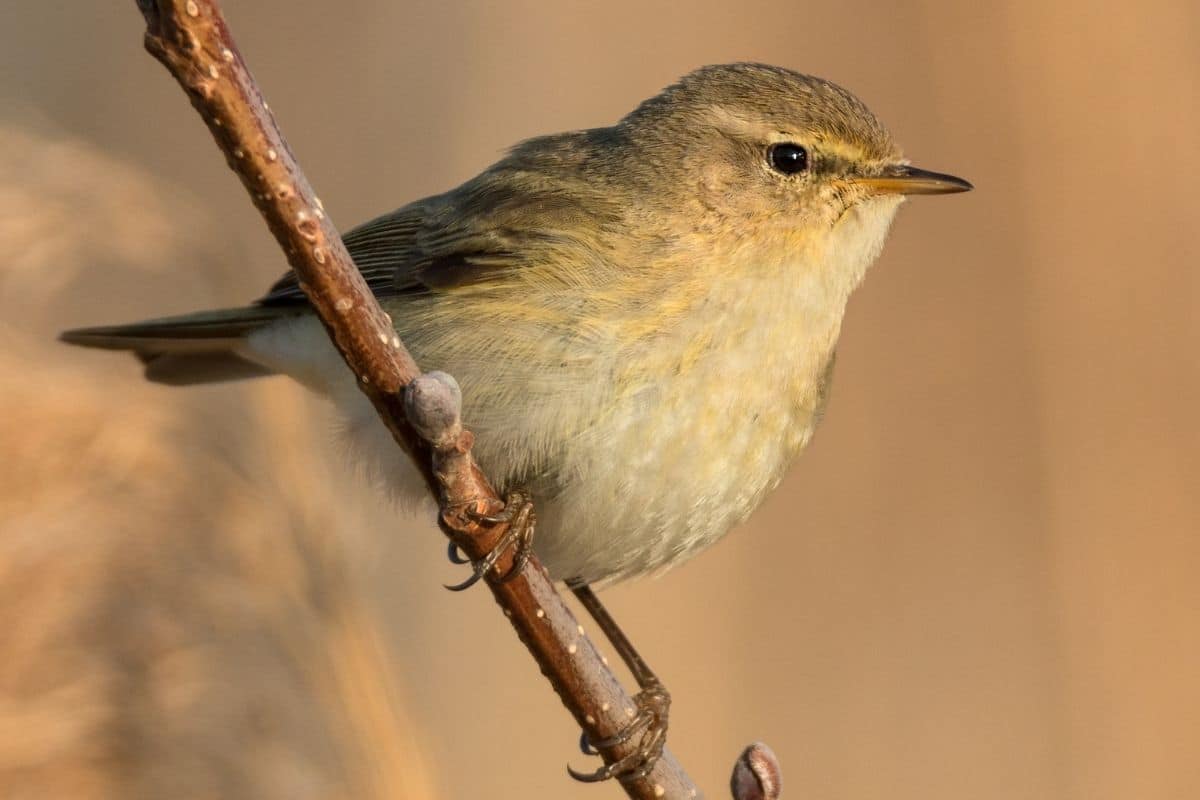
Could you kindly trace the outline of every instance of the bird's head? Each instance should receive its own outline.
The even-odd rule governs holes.
[[[861,101],[832,82],[781,68],[756,64],[728,64],[699,68],[638,107],[612,129],[628,145],[639,181],[656,197],[656,212],[672,207],[692,216],[697,227],[740,239],[836,242],[844,236],[877,236],[880,242],[901,200],[908,195],[962,192],[973,188],[964,179],[912,167],[886,129]]]

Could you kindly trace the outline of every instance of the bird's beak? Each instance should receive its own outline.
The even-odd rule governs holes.
[[[963,192],[973,189],[972,183],[957,177],[925,170],[907,165],[894,165],[885,168],[881,175],[855,178],[855,182],[866,187],[878,194],[899,194],[906,195],[929,194],[941,194]]]

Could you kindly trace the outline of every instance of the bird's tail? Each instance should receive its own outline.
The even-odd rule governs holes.
[[[171,385],[187,385],[236,380],[273,374],[272,370],[242,357],[239,346],[248,334],[271,323],[298,314],[296,308],[251,307],[207,311],[122,325],[75,329],[60,333],[60,340],[75,345],[104,349],[130,351],[145,364],[145,376],[151,381]]]

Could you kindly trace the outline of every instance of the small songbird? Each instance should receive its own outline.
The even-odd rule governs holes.
[[[702,67],[642,104],[613,126],[533,138],[460,187],[404,206],[352,230],[343,237],[350,253],[421,367],[451,373],[463,387],[464,423],[477,434],[475,456],[500,488],[524,487],[536,500],[539,522],[534,548],[553,576],[580,585],[630,577],[674,566],[717,540],[756,508],[811,438],[826,401],[839,331],[848,298],[879,251],[904,196],[966,191],[970,183],[910,166],[884,127],[858,99],[829,81],[762,64]],[[191,384],[281,373],[331,397],[344,413],[352,440],[390,485],[415,496],[427,490],[381,424],[289,273],[252,306],[65,333],[67,343],[136,352],[153,382]]]

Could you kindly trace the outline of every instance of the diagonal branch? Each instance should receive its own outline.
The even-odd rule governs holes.
[[[443,528],[472,560],[484,557],[505,533],[506,524],[480,525],[465,513],[468,508],[487,513],[504,505],[471,456],[472,435],[461,427],[457,398],[439,392],[440,380],[422,380],[409,395],[409,409],[423,436],[406,419],[405,390],[421,373],[370,291],[296,161],[238,51],[216,0],[137,0],[147,23],[145,45],[183,87],[281,246],[323,325],[398,444],[410,455],[441,503]],[[532,557],[516,579],[506,582],[486,581],[500,606],[576,721],[595,741],[613,737],[630,719],[635,705],[578,624],[537,559]],[[622,782],[632,798],[691,798],[699,792],[670,753],[665,753],[647,777]],[[628,754],[637,745],[635,740],[604,749],[602,754],[608,764]],[[501,575],[512,565],[508,553],[496,570]]]

